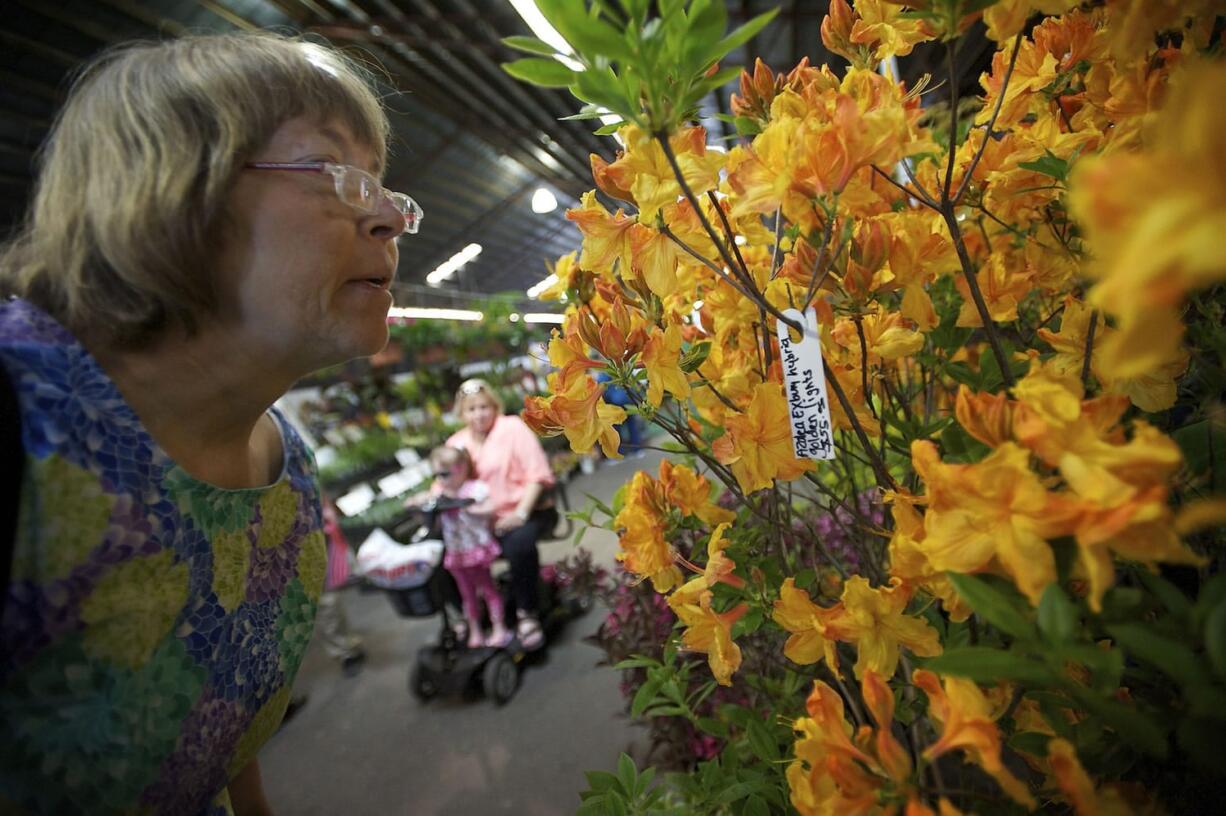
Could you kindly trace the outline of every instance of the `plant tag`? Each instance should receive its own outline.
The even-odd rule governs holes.
[[[777,325],[786,400],[788,404],[791,430],[795,454],[798,458],[829,460],[835,457],[832,428],[816,312],[811,308],[806,315],[793,309],[783,311],[783,315],[804,325],[804,331],[799,341],[792,341],[788,325],[780,319]]]

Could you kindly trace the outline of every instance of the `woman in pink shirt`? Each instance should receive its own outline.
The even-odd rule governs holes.
[[[537,437],[517,415],[505,415],[502,401],[485,380],[471,379],[461,384],[456,396],[455,411],[466,426],[450,437],[445,444],[466,450],[475,465],[476,477],[488,486],[494,514],[493,519],[494,532],[511,570],[513,602],[518,611],[517,635],[524,648],[531,650],[543,646],[543,634],[540,626],[538,592],[539,566],[538,539],[556,524],[557,514],[555,507],[539,507],[542,494],[554,485],[554,478],[544,451]]]

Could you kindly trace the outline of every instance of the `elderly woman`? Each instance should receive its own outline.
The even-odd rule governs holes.
[[[519,417],[505,414],[501,399],[485,380],[471,379],[461,384],[457,392],[454,409],[466,426],[447,439],[447,446],[464,448],[473,460],[478,478],[489,487],[494,506],[494,531],[511,569],[513,600],[518,611],[517,635],[523,647],[531,651],[544,644],[539,620],[538,580],[539,570],[538,539],[556,523],[557,513],[554,507],[542,508],[542,496],[555,482],[546,456],[536,436]]]
[[[267,814],[255,753],[279,725],[311,630],[326,567],[318,491],[312,455],[272,403],[299,378],[314,370],[383,349],[400,234],[415,231],[422,213],[409,198],[381,187],[389,124],[367,75],[332,49],[272,35],[231,35],[133,46],[107,54],[78,80],[49,138],[26,225],[0,257],[0,287],[15,298],[0,305],[0,381],[19,410],[21,451],[0,450],[0,465],[22,474],[17,519],[0,519],[0,539],[11,567],[0,629],[0,810],[37,813]]]

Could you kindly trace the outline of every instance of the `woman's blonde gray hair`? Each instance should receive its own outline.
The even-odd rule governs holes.
[[[369,72],[329,46],[263,32],[186,37],[161,43],[134,43],[106,52],[81,73],[42,150],[32,203],[21,229],[0,255],[0,290],[30,299],[78,334],[88,328],[118,345],[133,346],[149,342],[174,326],[190,333],[220,306],[214,261],[227,224],[226,203],[239,171],[284,122],[298,117],[343,122],[384,167],[389,124]]]
[[[473,378],[462,382],[457,391],[453,410],[457,415],[462,414],[466,400],[472,396],[483,395],[490,399],[497,409],[499,414],[505,413],[505,405],[502,399],[487,381],[479,378]]]

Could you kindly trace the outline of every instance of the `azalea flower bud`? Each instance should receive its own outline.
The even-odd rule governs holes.
[[[858,51],[851,41],[851,32],[857,17],[845,0],[831,0],[828,13],[821,23],[821,37],[826,48],[832,52],[845,57],[854,62]]]

